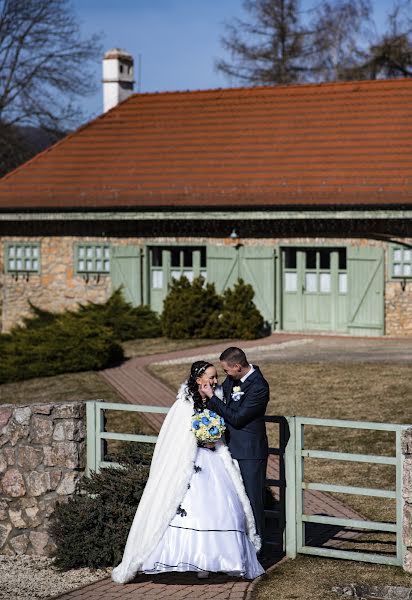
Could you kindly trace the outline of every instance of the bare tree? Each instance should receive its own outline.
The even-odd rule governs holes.
[[[357,68],[364,55],[366,42],[372,34],[372,25],[371,18],[372,8],[370,0],[323,0],[316,8],[315,15],[312,19],[309,27],[310,35],[309,35],[312,52],[309,59],[311,79],[318,81],[327,81],[346,80],[351,78],[350,73]]]
[[[404,2],[397,2],[387,19],[387,30],[371,44],[357,68],[354,69],[353,76],[366,79],[412,77],[412,5],[410,1]]]
[[[215,67],[227,76],[248,84],[254,84],[291,83],[303,80],[305,68],[302,59],[304,33],[299,23],[298,0],[244,0],[243,7],[251,16],[250,22],[235,18],[233,24],[225,24],[226,35],[222,37],[221,41],[224,48],[230,55],[231,60],[218,60]]]
[[[389,16],[387,29],[380,37],[372,18],[372,0],[322,0],[309,12],[303,13],[300,9],[299,0],[245,0],[243,6],[250,15],[250,21],[235,19],[233,23],[226,25],[222,43],[230,58],[216,62],[216,69],[235,80],[248,85],[263,85],[318,81],[328,81],[412,76],[412,0],[399,1]]]
[[[14,166],[19,156],[25,158],[30,151],[19,133],[18,125],[37,127],[49,131],[62,131],[81,123],[82,114],[75,100],[94,92],[92,65],[101,55],[100,36],[95,35],[83,41],[70,0],[0,0],[0,161],[3,171]],[[8,160],[5,147],[16,160]]]

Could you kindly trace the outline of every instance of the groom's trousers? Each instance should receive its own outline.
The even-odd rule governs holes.
[[[241,472],[246,492],[249,498],[255,519],[257,532],[261,538],[263,546],[264,537],[265,519],[264,514],[265,486],[267,463],[267,459],[237,459]]]

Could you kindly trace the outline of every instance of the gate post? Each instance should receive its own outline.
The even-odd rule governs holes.
[[[286,487],[285,502],[286,521],[285,534],[285,546],[286,556],[290,558],[296,558],[297,554],[296,519],[296,462],[295,457],[296,417],[284,417],[287,421],[289,429],[289,439],[286,446],[284,456]]]
[[[89,476],[91,471],[96,471],[96,401],[86,401],[86,429],[87,433],[86,440],[86,453],[87,458],[86,471],[86,475]]]
[[[404,570],[409,573],[412,573],[412,427],[402,427],[400,434],[401,436],[401,452],[398,458],[401,462],[400,469],[401,471],[400,480],[401,489],[397,488],[397,492],[398,496],[397,501],[399,509],[398,512],[399,525],[401,530],[398,534],[399,543],[402,545],[401,550],[401,556]]]

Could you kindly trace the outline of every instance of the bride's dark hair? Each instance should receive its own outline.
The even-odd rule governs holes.
[[[206,361],[195,361],[191,366],[190,374],[188,378],[187,385],[189,392],[193,398],[194,406],[195,410],[203,410],[203,401],[198,388],[198,384],[196,381],[197,378],[204,374],[207,368],[214,366],[212,364]]]

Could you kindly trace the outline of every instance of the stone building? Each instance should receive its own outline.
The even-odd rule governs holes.
[[[5,332],[28,311],[28,302],[58,311],[84,301],[104,301],[113,289],[123,284],[127,298],[135,304],[146,303],[159,312],[172,279],[184,274],[190,279],[201,274],[221,291],[241,277],[254,286],[256,303],[273,330],[342,332],[354,335],[412,335],[412,79],[179,92],[135,94],[0,180],[0,278],[2,327]],[[127,93],[131,90],[130,58],[118,56],[112,54]]]

